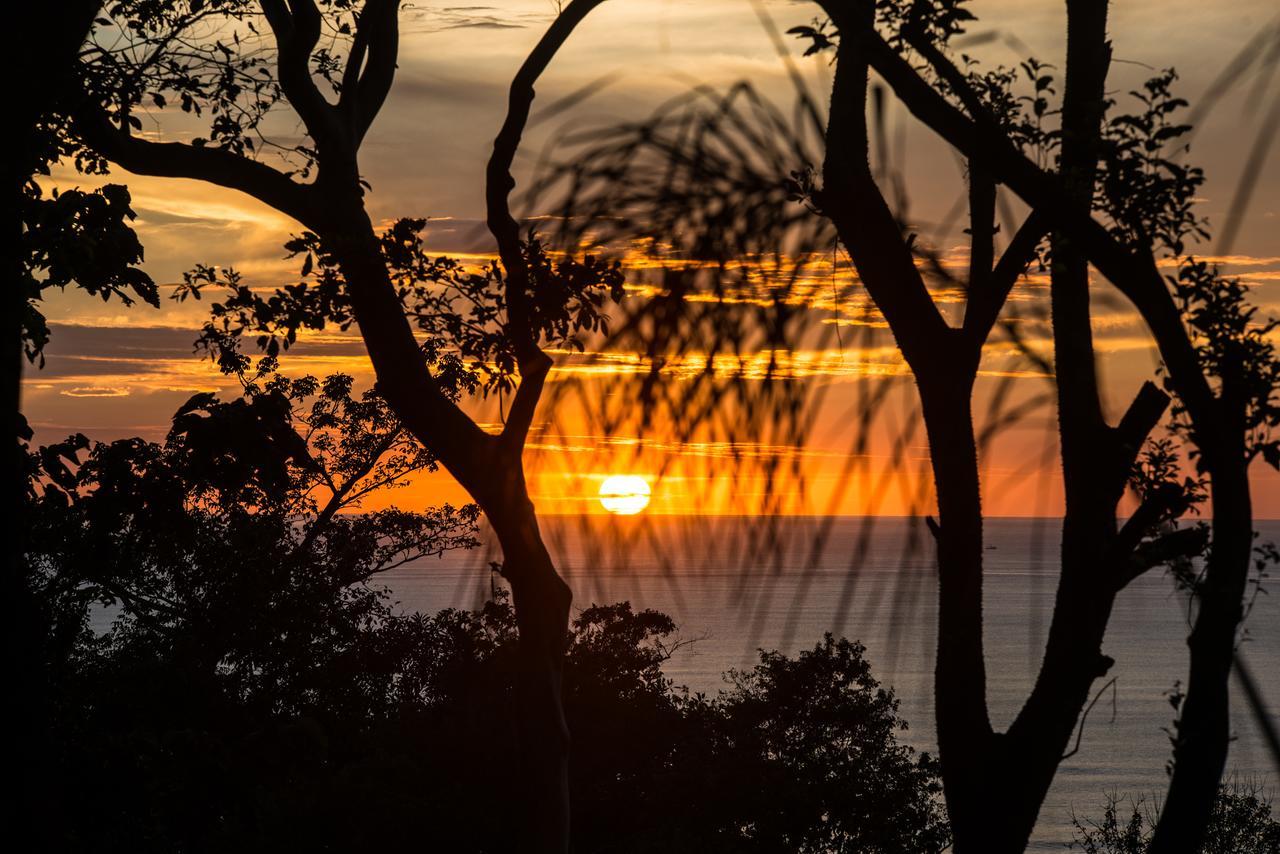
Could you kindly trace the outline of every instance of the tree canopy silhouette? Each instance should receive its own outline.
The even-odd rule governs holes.
[[[520,704],[522,785],[514,806],[525,813],[533,848],[564,851],[568,840],[567,733],[560,699],[561,661],[571,596],[542,540],[524,479],[523,451],[551,361],[539,344],[600,321],[586,293],[617,278],[611,267],[587,260],[574,267],[550,263],[524,242],[506,201],[513,183],[509,173],[533,97],[533,85],[577,22],[598,0],[572,2],[556,18],[513,80],[509,113],[499,132],[486,176],[488,221],[500,258],[487,286],[433,265],[416,246],[413,225],[403,224],[380,236],[369,217],[359,162],[360,146],[393,85],[399,44],[399,0],[265,1],[255,5],[229,2],[175,4],[158,24],[124,4],[102,19],[78,69],[84,94],[74,113],[73,130],[91,151],[138,174],[196,179],[243,191],[298,221],[306,230],[290,248],[306,251],[302,276],[317,272],[321,288],[299,287],[255,306],[254,324],[282,329],[287,340],[300,325],[357,324],[373,364],[379,391],[408,429],[477,501],[503,545],[503,574],[511,585],[521,641],[524,701]],[[413,321],[433,335],[458,332],[474,357],[497,357],[499,386],[514,389],[500,434],[487,433],[455,402],[468,381],[456,357],[440,353],[438,338],[415,339]],[[208,134],[189,142],[156,142],[139,134],[136,110],[173,99],[208,122]],[[465,297],[489,300],[475,313],[444,321],[424,293],[443,278]],[[306,130],[303,142],[281,144],[264,132],[267,112],[286,103]],[[181,49],[167,51],[174,32]],[[419,298],[407,313],[405,298]]]
[[[46,616],[45,654],[56,688],[50,727],[60,748],[50,753],[55,811],[44,845],[50,850],[367,850],[371,846],[427,845],[474,852],[526,850],[526,829],[493,786],[518,735],[510,716],[522,676],[516,617],[504,590],[475,612],[404,613],[377,582],[380,574],[411,560],[475,546],[476,506],[346,513],[433,463],[374,392],[352,395],[350,377],[300,378],[257,376],[235,400],[199,394],[178,410],[166,440],[90,443],[82,436],[29,452],[26,509],[33,522],[28,557]],[[896,697],[874,679],[862,645],[832,636],[794,658],[763,651],[756,667],[730,674],[728,688],[713,698],[676,688],[659,668],[682,642],[670,617],[620,603],[586,607],[572,620],[565,661],[565,708],[577,745],[570,781],[575,802],[575,851],[942,851],[947,842],[934,760],[903,745]]]

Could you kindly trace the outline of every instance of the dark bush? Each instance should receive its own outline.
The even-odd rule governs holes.
[[[447,610],[433,616],[397,613],[376,574],[407,560],[473,544],[474,508],[354,513],[360,498],[429,465],[375,397],[352,398],[348,379],[291,382],[276,378],[228,404],[202,395],[183,408],[163,445],[134,440],[96,445],[78,439],[31,454],[29,559],[49,626],[43,654],[52,676],[56,823],[48,847],[68,851],[519,851],[514,810],[516,627],[505,593],[475,612]],[[873,679],[861,645],[831,638],[794,658],[763,652],[756,668],[731,674],[729,688],[713,698],[678,690],[660,671],[677,641],[671,618],[622,603],[581,610],[569,636],[563,689],[571,728],[575,850],[581,852],[938,851],[947,843],[934,761],[900,744],[897,700]],[[115,614],[109,632],[92,631],[93,614]]]
[[[1218,793],[1202,845],[1191,854],[1280,854],[1280,823],[1273,818],[1270,801],[1259,788],[1233,782],[1223,786]],[[1159,814],[1140,799],[1129,802],[1115,796],[1109,796],[1101,821],[1075,818],[1075,841],[1071,847],[1078,847],[1088,854],[1144,854],[1148,849]],[[1128,820],[1120,819],[1127,805]]]

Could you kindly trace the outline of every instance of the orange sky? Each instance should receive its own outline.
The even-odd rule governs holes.
[[[535,502],[544,513],[599,511],[598,484],[613,472],[659,476],[648,513],[784,512],[894,515],[931,509],[924,436],[914,420],[911,384],[884,330],[870,326],[855,282],[841,269],[842,298],[808,305],[819,321],[809,341],[781,359],[813,407],[801,447],[794,431],[754,429],[732,416],[680,442],[660,417],[650,425],[618,406],[617,384],[649,369],[631,354],[560,355],[527,456]],[[513,0],[492,8],[420,6],[406,11],[401,65],[396,86],[364,149],[374,217],[431,216],[428,244],[436,251],[482,250],[483,169],[491,139],[501,120],[505,85],[546,22],[553,4],[544,0]],[[616,0],[603,6],[574,37],[539,87],[540,105],[605,76],[610,84],[594,98],[532,131],[525,145],[524,174],[550,135],[562,125],[638,119],[694,81],[722,87],[744,77],[778,98],[789,91],[783,68],[746,0]],[[195,391],[229,388],[229,384],[190,350],[206,303],[127,308],[71,293],[50,298],[45,310],[55,327],[46,367],[26,374],[25,409],[42,442],[79,430],[95,438],[163,435],[172,411]],[[269,287],[297,275],[279,246],[296,227],[287,218],[233,192],[194,183],[115,175],[131,187],[150,274],[160,283],[173,283],[196,262],[234,266],[254,285]],[[1194,102],[1245,41],[1276,14],[1271,0],[1216,4],[1144,1],[1112,4],[1116,90],[1128,88],[1156,67],[1178,66],[1184,93]],[[1050,515],[1057,511],[1060,484],[1052,451],[1052,412],[1042,408],[996,439],[985,455],[985,506],[990,515]],[[1219,103],[1195,139],[1192,155],[1209,172],[1202,207],[1212,222],[1221,222],[1259,118],[1243,95]],[[1280,156],[1265,168],[1227,267],[1256,285],[1255,297],[1267,309],[1280,312],[1280,238],[1275,237],[1280,191]],[[1099,283],[1096,327],[1102,376],[1113,415],[1153,369],[1155,356],[1135,314]],[[1061,2],[980,0],[972,8],[997,38],[972,51],[993,62],[1011,62],[1029,51],[1054,62],[1061,52]],[[924,222],[939,222],[964,185],[955,158],[894,108],[889,121],[902,129],[913,216]],[[341,369],[367,385],[371,371],[357,339],[336,332],[308,336],[281,362],[284,372],[322,374]],[[1004,382],[1014,403],[1048,391],[1047,378],[993,343],[977,391],[979,414]],[[384,499],[408,507],[466,499],[446,475],[433,475]],[[1256,469],[1258,515],[1280,518],[1280,478]],[[807,22],[816,11],[803,3],[766,3],[781,27]],[[158,110],[147,130],[167,139],[191,134],[180,116]],[[860,403],[886,382],[894,387],[866,429],[856,427]],[[962,259],[963,235],[957,230],[934,238],[945,256]],[[664,383],[691,383],[693,361],[664,367]],[[818,92],[828,83],[824,62],[802,65]],[[493,401],[470,404],[479,421],[498,421]],[[1014,295],[1028,307],[1043,295],[1034,280]],[[758,383],[764,354],[747,359],[747,383]],[[88,186],[92,181],[61,171],[50,184]]]

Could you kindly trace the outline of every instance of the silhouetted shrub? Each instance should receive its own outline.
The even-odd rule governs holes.
[[[164,444],[132,440],[92,445],[80,438],[30,454],[29,554],[47,617],[45,656],[53,678],[56,790],[48,794],[59,816],[48,841],[55,850],[112,852],[520,850],[514,807],[517,633],[513,610],[502,590],[478,611],[400,614],[375,574],[408,559],[473,544],[475,508],[338,513],[332,495],[360,496],[428,465],[376,397],[352,398],[349,379],[288,381],[277,377],[228,404],[202,394],[182,408]],[[794,658],[764,652],[754,669],[732,673],[728,689],[713,698],[677,689],[660,671],[678,641],[670,617],[623,603],[582,609],[571,626],[564,676],[565,706],[574,740],[572,767],[575,851],[937,852],[947,842],[934,760],[898,743],[898,702],[873,679],[861,645],[831,638]]]
[[[1280,850],[1280,823],[1273,819],[1270,800],[1258,789],[1233,783],[1220,788],[1203,843],[1193,854],[1278,854]],[[1109,796],[1102,820],[1083,820],[1074,817],[1075,839],[1072,848],[1078,847],[1088,854],[1144,854],[1148,849],[1159,813],[1151,809],[1140,799],[1129,804],[1129,818],[1122,822],[1121,817],[1126,801],[1115,796]]]
[[[316,661],[273,659],[265,652],[254,672],[257,690],[245,691],[243,675],[193,654],[191,645],[142,643],[145,633],[123,620],[104,638],[86,635],[63,684],[59,802],[64,808],[60,844],[68,850],[256,851],[269,849],[351,851],[424,844],[460,851],[519,850],[503,788],[514,753],[509,704],[514,695],[516,645],[513,615],[504,595],[477,612],[449,610],[434,616],[393,614],[376,591],[365,590],[330,610],[333,629],[293,640],[317,653]],[[566,667],[566,707],[575,736],[575,844],[578,851],[939,851],[946,842],[934,762],[897,743],[897,700],[873,681],[861,645],[831,638],[794,658],[764,652],[756,668],[734,674],[732,688],[713,699],[676,690],[659,670],[673,626],[668,616],[620,604],[587,608],[576,620]]]

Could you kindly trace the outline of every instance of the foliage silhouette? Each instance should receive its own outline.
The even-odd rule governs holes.
[[[572,322],[598,324],[595,301],[550,305],[591,288],[593,276],[608,287],[618,274],[607,264],[556,265],[532,249],[510,212],[511,170],[534,96],[533,85],[577,24],[601,0],[575,0],[558,13],[512,81],[509,107],[486,171],[487,221],[501,261],[490,273],[485,299],[501,294],[502,310],[486,305],[479,332],[455,315],[443,323],[428,313],[406,317],[403,289],[451,276],[448,271],[416,269],[415,228],[409,220],[380,235],[370,219],[359,161],[360,147],[394,83],[399,46],[400,0],[264,0],[258,3],[194,1],[159,5],[160,15],[148,16],[153,4],[113,6],[97,21],[77,71],[82,96],[72,116],[75,137],[87,151],[139,174],[199,180],[242,191],[297,221],[306,230],[289,248],[304,254],[304,279],[318,262],[321,288],[284,291],[301,302],[307,324],[356,322],[374,367],[379,392],[410,431],[477,501],[501,542],[521,638],[524,702],[514,709],[523,732],[516,764],[526,782],[511,806],[523,814],[534,850],[566,851],[569,831],[568,739],[561,699],[563,639],[572,597],[543,541],[525,481],[523,452],[552,360],[541,346]],[[491,434],[456,404],[469,379],[438,339],[417,342],[413,323],[459,333],[475,350],[498,359],[499,388],[512,392],[500,433]],[[207,123],[207,132],[187,142],[157,142],[142,135],[139,114],[172,101]],[[304,134],[282,139],[268,133],[267,116],[286,104],[297,116]],[[292,330],[293,317],[269,316],[253,322]],[[286,308],[276,299],[252,304],[254,312]],[[270,355],[279,344],[269,331],[261,338]]]
[[[470,395],[509,394],[518,387],[518,359],[505,329],[506,306],[502,269],[494,262],[475,269],[449,257],[428,255],[421,236],[426,220],[401,219],[380,235],[381,251],[405,314],[423,336],[421,349],[444,394],[453,402]],[[308,232],[285,245],[291,256],[302,255],[299,283],[275,289],[268,297],[246,284],[234,269],[201,265],[184,275],[184,282],[171,294],[175,300],[200,299],[211,286],[225,295],[210,305],[210,314],[197,341],[197,348],[207,353],[226,373],[238,374],[251,369],[252,361],[243,351],[242,338],[253,337],[258,350],[275,359],[297,341],[299,331],[335,326],[345,331],[355,320],[344,276],[335,257],[326,251],[317,236]],[[547,346],[582,351],[584,336],[608,332],[608,316],[601,312],[607,298],[619,303],[624,297],[620,264],[595,256],[551,258],[535,234],[521,245],[521,253],[530,274],[530,324]]]
[[[236,401],[200,395],[181,408],[163,445],[130,440],[90,446],[82,436],[31,453],[29,506],[34,522],[30,554],[50,621],[46,654],[57,675],[54,803],[61,805],[50,847],[56,850],[355,850],[412,844],[471,851],[525,851],[522,823],[496,803],[505,758],[517,736],[508,707],[518,701],[519,654],[516,617],[504,591],[477,612],[401,613],[375,576],[408,560],[472,546],[476,508],[337,514],[431,463],[376,395],[351,396],[349,377],[322,380],[258,377]],[[677,690],[659,668],[680,644],[670,617],[622,604],[586,607],[573,620],[565,650],[565,708],[578,745],[570,779],[578,815],[572,844],[579,851],[941,851],[948,842],[934,760],[900,744],[896,698],[874,680],[860,644],[831,638],[794,658],[766,652],[715,698]]]
[[[56,4],[23,4],[14,9],[18,31],[24,34],[3,57],[5,76],[20,81],[8,98],[9,138],[3,158],[6,206],[3,260],[8,288],[1,315],[4,344],[0,391],[5,446],[0,470],[4,551],[0,593],[9,605],[9,618],[4,621],[4,645],[9,686],[15,697],[16,730],[26,734],[12,745],[11,757],[16,777],[29,781],[6,805],[15,844],[36,843],[43,828],[44,801],[34,794],[42,789],[45,707],[50,678],[26,652],[37,647],[42,624],[22,559],[25,524],[19,512],[26,487],[20,443],[33,435],[20,407],[22,375],[27,361],[41,363],[50,331],[39,306],[48,288],[74,286],[107,300],[114,296],[127,305],[138,299],[158,305],[156,286],[139,266],[143,252],[129,222],[134,218],[127,189],[115,183],[88,191],[77,188],[46,194],[40,183],[59,159],[69,161],[80,174],[102,174],[105,162],[79,145],[67,124],[79,97],[76,65],[102,5],[101,0],[70,0]],[[165,17],[163,3],[119,3],[135,7],[139,21]]]
[[[1280,823],[1273,818],[1270,801],[1259,790],[1232,782],[1223,786],[1218,793],[1203,840],[1192,854],[1268,854],[1280,849]],[[1124,799],[1110,796],[1101,820],[1075,818],[1075,840],[1071,847],[1078,847],[1088,854],[1146,854],[1158,816],[1139,799],[1130,805],[1129,819],[1124,820],[1121,815]]]

